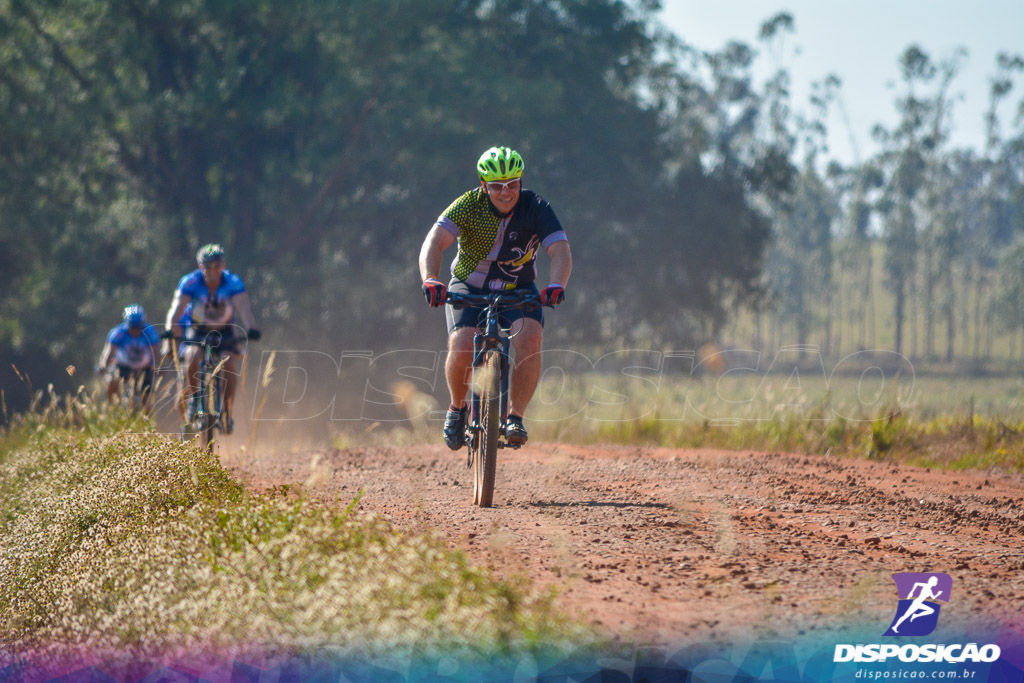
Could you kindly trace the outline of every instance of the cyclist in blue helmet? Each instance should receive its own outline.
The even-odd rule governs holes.
[[[160,336],[155,327],[147,323],[144,309],[139,304],[131,304],[123,310],[123,322],[110,330],[96,370],[105,373],[107,398],[112,402],[118,394],[121,382],[141,380],[141,396],[143,405],[147,410],[151,407],[153,378],[158,356]]]
[[[538,294],[541,302],[550,305],[561,304],[573,264],[568,239],[551,205],[538,194],[521,186],[525,166],[521,154],[507,147],[492,147],[483,153],[475,166],[480,185],[457,198],[437,219],[422,244],[419,261],[422,289],[429,306],[443,305],[448,291],[477,294],[493,291],[526,289]],[[522,419],[540,378],[544,317],[541,309],[530,311],[516,311],[504,316],[512,331],[515,362],[510,379],[509,412],[504,431],[509,444],[525,444],[528,436]],[[448,329],[448,352],[445,371],[451,399],[443,430],[445,444],[454,451],[464,445],[468,389],[473,357],[473,338],[484,309],[467,307],[456,310],[448,304],[445,311]],[[534,282],[537,276],[536,256],[543,250],[550,258],[550,283],[540,292]],[[442,252],[457,242],[458,247],[447,286],[441,279]]]
[[[254,326],[254,320],[248,296],[241,278],[225,268],[225,252],[219,244],[206,244],[196,254],[198,268],[180,279],[166,317],[167,335],[175,339],[199,339],[214,331],[218,332],[219,344],[215,350],[227,358],[223,369],[224,387],[223,429],[225,434],[232,434],[234,423],[232,410],[240,360],[243,354],[246,339],[259,339],[260,333]],[[188,423],[187,401],[198,388],[199,346],[187,345],[183,362],[185,371],[178,403],[182,421]],[[173,346],[170,339],[163,349],[165,354],[173,354]],[[191,312],[190,318],[184,317],[189,308]]]

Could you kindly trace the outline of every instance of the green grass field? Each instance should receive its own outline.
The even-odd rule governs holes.
[[[875,372],[827,377],[821,374],[797,371],[786,374],[727,373],[721,376],[642,378],[619,375],[582,375],[543,381],[530,410],[531,437],[555,441],[631,443],[672,447],[713,447],[760,450],[781,450],[851,457],[886,458],[902,462],[955,469],[999,467],[1012,471],[1024,470],[1024,379],[1019,377],[977,378]]]
[[[546,370],[526,416],[531,440],[580,444],[608,443],[682,448],[709,447],[880,459],[946,469],[995,468],[1016,472],[1024,470],[1024,377],[966,377],[933,370],[915,372],[905,367],[875,367],[867,363],[834,373],[812,364],[791,367],[789,372],[726,372],[720,375],[660,374],[657,367],[630,366],[627,360],[621,373],[574,373]],[[440,441],[440,411],[428,421],[421,406],[440,405],[433,397],[408,396],[412,419],[330,424],[332,445],[343,448],[357,444],[394,445]]]

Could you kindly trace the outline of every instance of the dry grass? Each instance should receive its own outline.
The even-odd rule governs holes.
[[[841,377],[829,381],[770,374],[737,379],[711,377],[663,380],[660,386],[609,376],[576,376],[567,381],[559,402],[528,412],[531,437],[554,441],[643,444],[671,447],[712,447],[732,449],[774,450],[887,460],[946,469],[998,469],[1014,472],[1024,471],[1024,424],[1019,417],[1024,386],[1020,378],[985,379],[931,377],[890,378],[882,384]],[[542,384],[538,394],[542,400],[549,389]]]
[[[248,651],[296,652],[329,646],[366,652],[411,648],[478,653],[519,652],[587,638],[587,633],[554,610],[551,595],[537,593],[524,583],[495,580],[435,537],[401,532],[382,519],[359,511],[358,499],[327,507],[296,495],[249,495],[208,453],[156,435],[119,432],[94,414],[89,425],[53,427],[38,418],[23,419],[0,440],[7,445],[0,455],[0,646],[0,660],[25,652],[57,658],[95,656],[165,657],[201,651],[220,655]]]

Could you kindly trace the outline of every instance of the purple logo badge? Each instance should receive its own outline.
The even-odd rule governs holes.
[[[941,604],[949,603],[952,587],[952,578],[944,573],[896,573],[892,577],[898,589],[899,601],[895,616],[889,628],[883,636],[921,636],[931,634],[937,625]]]

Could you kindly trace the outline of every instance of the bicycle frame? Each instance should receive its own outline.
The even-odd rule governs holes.
[[[512,336],[500,327],[500,313],[518,309],[531,309],[540,305],[537,296],[531,292],[517,291],[477,295],[450,293],[446,302],[456,307],[484,308],[484,321],[481,330],[474,335],[473,371],[471,408],[466,440],[469,447],[468,465],[474,469],[474,504],[489,508],[492,504],[498,448],[518,449],[521,445],[504,442],[509,400],[510,348]]]
[[[222,379],[219,371],[225,361],[218,360],[213,348],[220,341],[211,341],[210,336],[218,333],[210,332],[200,340],[192,341],[186,340],[185,344],[202,347],[202,354],[199,363],[196,391],[189,400],[192,409],[187,411],[190,416],[187,427],[189,433],[183,435],[187,438],[198,435],[202,438],[203,444],[208,450],[213,451],[215,429],[221,429],[222,408]]]
[[[500,372],[500,418],[502,426],[507,421],[509,397],[509,377],[511,336],[502,335],[498,319],[498,311],[496,306],[489,306],[486,310],[486,320],[483,332],[479,332],[474,335],[474,353],[473,368],[475,374],[484,364],[486,351],[495,348],[499,348]],[[480,420],[481,412],[479,391],[474,391],[472,395],[472,403],[470,415],[470,429],[474,434],[481,431]],[[518,449],[519,445],[512,446],[500,441],[497,447]],[[477,386],[475,381],[470,385]]]

